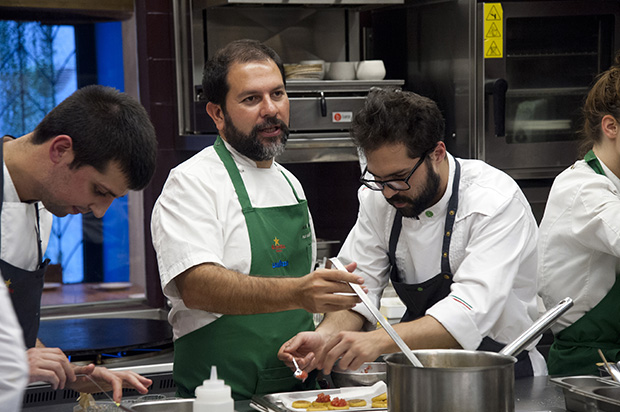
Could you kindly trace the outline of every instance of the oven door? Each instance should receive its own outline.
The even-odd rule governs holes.
[[[610,66],[620,35],[620,2],[589,1],[542,2],[509,2],[478,5],[478,38],[483,40],[478,59],[478,107],[482,107],[477,116],[478,157],[520,179],[554,177],[579,157],[580,108],[592,82],[596,75]],[[489,41],[497,41],[496,46],[489,47]],[[496,26],[491,25],[488,19],[495,19]]]

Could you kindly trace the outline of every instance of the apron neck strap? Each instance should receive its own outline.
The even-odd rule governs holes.
[[[606,175],[602,166],[600,162],[594,153],[593,150],[589,150],[585,156],[584,159],[586,162],[597,174],[602,175]]]

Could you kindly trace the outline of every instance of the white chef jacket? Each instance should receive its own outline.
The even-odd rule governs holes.
[[[0,285],[0,390],[0,405],[2,405],[2,411],[12,412],[21,410],[23,399],[23,394],[28,382],[29,370],[26,355],[26,349],[23,338],[23,333],[16,316],[5,285],[3,281]]]
[[[23,400],[23,394],[28,382],[29,371],[26,354],[26,349],[23,338],[23,333],[16,316],[5,283],[1,282],[0,287],[0,368],[0,403],[3,411],[20,411]],[[1,245],[0,258],[15,266],[28,270],[35,270],[39,262],[38,257],[36,229],[36,217],[33,205],[20,202],[19,198],[6,165],[3,168],[4,177],[2,213],[1,218]],[[42,252],[44,253],[51,232],[52,216],[47,210],[40,207],[40,221],[42,245]]]
[[[13,265],[25,270],[35,270],[39,264],[38,255],[36,230],[37,226],[35,210],[32,204],[21,202],[18,195],[6,165],[4,165],[4,186],[1,222],[1,245],[0,258]],[[38,202],[39,207],[42,253],[45,253],[52,227],[53,215]]]
[[[458,159],[461,166],[458,208],[451,237],[449,259],[454,282],[450,294],[425,312],[440,322],[464,349],[476,350],[486,335],[502,344],[511,342],[530,326],[538,316],[536,300],[537,285],[536,272],[536,257],[537,225],[528,202],[517,184],[507,175],[481,161]],[[361,187],[358,193],[360,208],[357,221],[338,255],[345,262],[357,262],[357,273],[365,278],[365,283],[375,304],[379,305],[381,296],[388,283],[391,269],[388,256],[390,234],[396,211],[386,200],[382,193]],[[402,229],[395,255],[402,282],[410,284],[421,283],[441,273],[441,254],[446,213],[454,179],[455,158],[448,154],[450,172],[446,191],[439,202],[421,214],[418,218],[403,218]],[[530,353],[535,375],[546,375],[546,365],[543,357],[534,349]],[[374,323],[374,319],[368,310],[361,304],[353,308]]]
[[[153,242],[157,255],[162,288],[172,305],[169,317],[175,339],[204,326],[222,315],[188,308],[184,304],[174,281],[175,277],[193,266],[205,263],[215,263],[240,273],[249,273],[251,265],[251,245],[245,219],[232,182],[222,162],[211,145],[172,170],[154,207],[151,225]],[[303,188],[297,179],[287,170],[275,162],[268,168],[257,168],[255,162],[239,153],[224,141],[238,167],[252,205],[256,207],[270,207],[296,204],[297,200],[289,184],[281,172],[286,174],[300,199],[305,199]],[[316,259],[316,240],[311,218],[313,243],[312,262]]]
[[[599,159],[606,176],[597,174],[584,160],[580,160],[557,176],[552,186],[540,228],[539,249],[539,260],[540,294],[546,307],[567,296],[573,298],[574,306],[561,317],[551,329],[555,334],[571,325],[599,303],[611,289],[616,279],[616,273],[620,273],[620,179]],[[618,313],[609,315],[617,317]]]

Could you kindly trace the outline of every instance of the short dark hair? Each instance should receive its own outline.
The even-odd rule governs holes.
[[[225,104],[226,96],[229,90],[229,85],[227,81],[227,76],[231,65],[235,63],[244,63],[258,61],[273,60],[280,71],[284,85],[285,83],[285,75],[283,63],[278,54],[270,47],[256,40],[244,39],[240,39],[232,42],[216,52],[205,64],[202,83],[204,97],[210,102],[218,105],[225,109]]]
[[[127,180],[128,187],[133,190],[140,190],[147,186],[155,172],[157,152],[157,141],[154,128],[144,107],[132,97],[113,88],[99,85],[91,85],[79,89],[49,112],[34,130],[33,144],[41,144],[59,135],[69,135],[73,143],[74,160],[69,167],[76,168],[86,165],[92,166],[101,173],[105,172],[111,161],[117,161]]]
[[[411,92],[391,89],[373,88],[369,93],[361,110],[355,114],[351,129],[351,137],[355,144],[366,154],[388,144],[402,143],[407,147],[409,157],[414,158],[434,148],[438,142],[442,140],[444,135],[445,125],[443,117],[435,102],[430,99]]]

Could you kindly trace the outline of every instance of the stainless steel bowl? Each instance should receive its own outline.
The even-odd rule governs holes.
[[[365,386],[370,386],[379,381],[387,382],[387,368],[385,362],[366,362],[359,369],[353,370],[332,370],[331,377],[333,382],[336,387]]]

